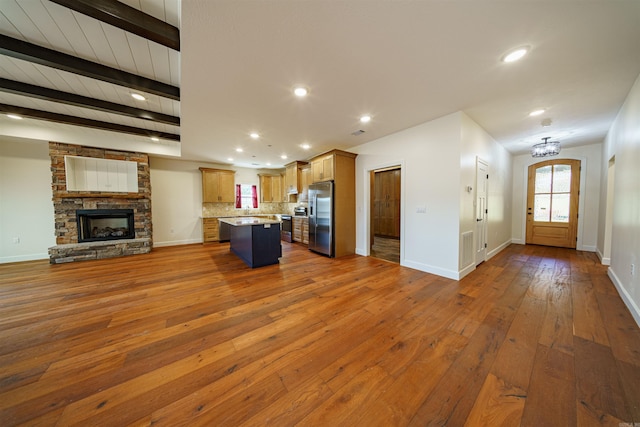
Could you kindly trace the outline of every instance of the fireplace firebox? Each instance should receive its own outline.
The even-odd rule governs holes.
[[[78,243],[124,239],[135,239],[134,214],[133,209],[93,209],[91,210],[77,210],[76,213],[78,228]]]

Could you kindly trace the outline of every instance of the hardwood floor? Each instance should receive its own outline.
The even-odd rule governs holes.
[[[284,243],[282,264],[251,270],[228,251],[228,244],[194,245],[156,249],[149,255],[51,266],[44,261],[0,266],[0,426],[264,426],[415,426],[419,425],[480,426],[590,426],[640,422],[640,332],[594,254],[565,249],[511,245],[458,283],[370,257],[350,256],[334,260],[308,252],[303,245]]]
[[[374,243],[371,248],[370,255],[377,258],[397,263],[400,263],[400,240],[398,239],[387,238],[378,236],[374,236]]]

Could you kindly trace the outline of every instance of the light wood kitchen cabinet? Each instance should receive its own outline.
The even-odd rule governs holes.
[[[307,162],[296,161],[286,165],[285,174],[285,194],[298,194],[302,191],[301,184],[301,169],[307,165]]]
[[[260,180],[260,201],[263,203],[281,202],[284,200],[283,195],[283,178],[281,175],[259,174]]]
[[[309,185],[312,180],[312,172],[311,167],[308,163],[304,168],[301,169],[300,174],[300,187],[301,189],[298,195],[298,202],[308,202],[308,197]]]
[[[334,256],[338,257],[355,253],[356,204],[355,199],[355,159],[357,154],[347,152],[340,150],[332,150],[310,160],[312,171],[312,182],[320,182],[328,180],[334,180]]]
[[[207,243],[208,242],[214,242],[219,241],[219,222],[218,218],[203,218],[203,242]]]
[[[325,181],[334,180],[335,153],[330,151],[330,154],[325,154],[317,157],[311,160],[312,178],[312,182],[320,182]]]
[[[308,245],[309,243],[309,223],[308,218],[303,218],[302,225],[302,243]]]
[[[309,222],[307,217],[300,217],[292,216],[292,240],[295,242],[300,242],[304,244],[309,244]]]
[[[203,191],[203,202],[235,203],[235,171],[227,170],[204,168],[200,168],[202,173]]]

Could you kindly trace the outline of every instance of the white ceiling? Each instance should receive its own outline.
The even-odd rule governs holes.
[[[292,160],[302,160],[332,148],[346,149],[456,111],[464,111],[513,154],[523,153],[545,136],[560,140],[563,147],[601,142],[640,70],[640,0],[563,1],[520,0],[432,1],[345,0],[341,1],[182,0],[182,11],[177,0],[132,0],[124,2],[181,28],[181,53],[173,51],[44,0],[0,0],[0,33],[182,87],[180,103],[151,95],[146,109],[181,116],[181,128],[101,113],[56,105],[0,92],[0,102],[92,117],[181,135],[182,158],[223,163],[231,156],[236,166],[279,167]],[[129,105],[139,105],[128,96],[127,89],[16,60],[0,55],[0,76]],[[522,61],[506,65],[499,61],[504,53],[523,44],[532,48]],[[311,89],[307,99],[296,99],[290,91],[298,83]],[[546,107],[547,113],[535,118],[528,117],[529,111]],[[369,124],[359,124],[360,114],[370,114],[373,118]],[[263,136],[256,142],[247,135],[254,130]],[[539,123],[548,117],[553,125],[543,128]],[[304,141],[313,147],[307,151],[299,147]],[[365,133],[355,137],[350,134],[361,128]],[[9,119],[0,118],[0,127]]]

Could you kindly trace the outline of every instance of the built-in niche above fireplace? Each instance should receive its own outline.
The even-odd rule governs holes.
[[[103,241],[123,239],[135,239],[134,214],[133,209],[92,209],[88,210],[76,210],[78,229],[78,243],[88,242]]]

